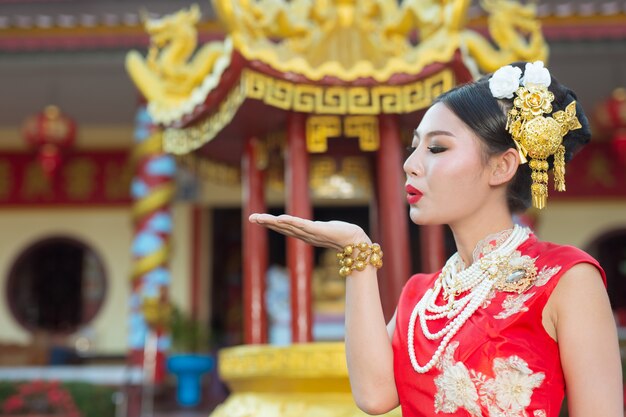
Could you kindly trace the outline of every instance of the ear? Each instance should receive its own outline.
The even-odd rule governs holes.
[[[492,157],[490,165],[491,169],[489,185],[494,186],[498,186],[509,182],[514,176],[520,164],[520,157],[516,148],[510,148],[501,154]]]

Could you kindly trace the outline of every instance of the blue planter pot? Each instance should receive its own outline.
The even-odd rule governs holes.
[[[179,404],[184,407],[191,407],[200,403],[201,379],[203,374],[213,369],[214,365],[214,358],[208,355],[190,354],[176,354],[168,357],[167,362],[168,371],[177,377],[177,400]]]

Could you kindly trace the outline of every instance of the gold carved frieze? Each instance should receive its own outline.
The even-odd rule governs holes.
[[[237,167],[191,154],[177,156],[177,165],[191,173],[197,177],[218,184],[229,186],[238,186],[241,181],[241,170]]]
[[[194,125],[183,128],[165,128],[163,135],[163,147],[165,151],[173,154],[180,155],[188,153],[198,149],[205,144],[211,141],[233,118],[246,98],[245,90],[240,83],[229,93],[227,97],[220,105],[217,110],[202,121]]]
[[[306,144],[308,152],[317,153],[322,153],[327,151],[329,138],[341,136],[342,129],[341,126],[341,118],[338,116],[324,116],[312,115],[307,118],[306,127]]]
[[[174,154],[184,154],[194,151],[212,140],[233,118],[246,98],[259,100],[270,106],[287,111],[295,111],[323,117],[341,115],[350,123],[350,132],[361,132],[350,136],[359,137],[361,150],[375,150],[377,130],[363,128],[364,123],[371,126],[375,124],[372,119],[353,117],[357,116],[375,116],[382,113],[398,114],[415,112],[427,108],[438,95],[452,88],[455,84],[455,76],[451,69],[445,68],[440,71],[423,79],[405,85],[364,87],[360,86],[329,86],[306,84],[299,84],[277,79],[249,69],[243,71],[239,82],[215,111],[203,120],[191,126],[183,128],[166,128],[164,132],[164,150]],[[320,141],[315,149],[323,149]],[[324,150],[316,150],[311,152],[324,152]]]
[[[397,114],[408,113],[421,110],[428,107],[439,94],[452,88],[455,84],[455,78],[451,69],[446,68],[424,79],[402,85],[379,85],[371,87],[355,86],[329,86],[293,83],[283,80],[278,80],[270,76],[250,70],[245,70],[242,75],[245,83],[245,88],[247,97],[260,100],[271,106],[286,110],[292,110],[297,112],[330,115],[377,115],[382,113]]]
[[[344,136],[349,137],[357,137],[359,141],[359,146],[360,150],[369,152],[378,150],[380,143],[380,138],[378,122],[378,118],[374,116],[360,116],[346,116],[344,119]]]
[[[328,149],[328,139],[340,137],[351,138],[358,138],[360,151],[370,152],[378,150],[380,143],[380,137],[377,116],[360,115],[343,117],[323,115],[312,115],[307,118],[306,129],[306,138],[307,150],[312,153],[325,153]]]
[[[473,73],[489,72],[513,61],[547,60],[548,48],[542,33],[535,2],[522,2],[514,0],[479,0],[487,15],[490,38],[465,27],[470,0],[452,0],[444,2],[426,2],[418,0],[362,0],[297,1],[279,0],[213,0],[215,10],[228,31],[225,40],[199,45],[197,25],[201,17],[197,6],[157,19],[144,18],[144,26],[150,37],[150,47],[147,56],[131,50],[127,55],[126,66],[129,74],[148,102],[148,110],[153,120],[164,125],[175,123],[190,115],[221,83],[235,53],[248,62],[259,61],[280,73],[295,73],[315,82],[331,77],[347,82],[368,78],[380,83],[377,87],[339,87],[298,84],[276,79],[249,71],[244,80],[247,97],[260,99],[272,107],[309,113],[336,115],[353,114],[407,113],[426,107],[434,90],[419,82],[403,86],[385,86],[395,74],[416,76],[433,63],[449,63],[460,50],[467,62],[474,62]]]

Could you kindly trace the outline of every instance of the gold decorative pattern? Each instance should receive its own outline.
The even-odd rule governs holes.
[[[347,137],[358,137],[360,150],[365,151],[377,151],[380,145],[380,135],[379,131],[378,118],[374,116],[346,116],[344,120],[344,135]]]
[[[359,156],[344,157],[339,163],[333,158],[322,156],[313,156],[311,160],[310,173],[310,186],[314,197],[326,199],[330,198],[334,199],[349,198],[366,199],[370,198],[372,192],[371,185],[371,169],[366,158]],[[186,169],[203,180],[209,181],[219,184],[231,186],[239,186],[241,182],[241,172],[239,168],[234,166],[201,157],[191,153],[177,157],[177,166]],[[284,174],[282,168],[274,163],[269,163],[266,178],[267,186],[281,192],[284,188]],[[279,146],[280,135],[275,135],[268,143],[263,145],[273,152],[275,146]]]
[[[177,157],[177,165],[188,170],[203,180],[211,181],[218,184],[230,186],[236,186],[240,184],[241,178],[241,172],[239,168],[223,163],[218,162],[198,156],[193,153],[182,155]]]
[[[166,124],[178,121],[187,116],[218,86],[235,50],[249,61],[260,61],[279,72],[300,74],[315,82],[331,77],[350,82],[363,78],[369,78],[384,84],[395,74],[418,75],[429,64],[450,62],[455,52],[460,49],[476,62],[481,70],[490,71],[514,61],[547,60],[548,47],[542,34],[534,3],[525,4],[512,0],[482,0],[481,4],[488,13],[489,31],[495,46],[481,34],[465,28],[469,0],[452,0],[445,2],[425,2],[418,0],[362,0],[336,0],[308,2],[281,0],[214,0],[215,10],[230,33],[224,41],[208,43],[197,48],[197,27],[200,17],[199,7],[194,6],[160,19],[144,19],[145,28],[152,40],[147,57],[134,50],[127,54],[126,67],[135,84],[147,99],[149,112],[155,121]],[[250,78],[249,97],[262,99],[270,106],[317,114],[358,114],[405,113],[429,106],[429,88],[422,92],[418,83],[402,89],[392,86],[369,90],[365,87],[319,87],[280,80],[269,81]],[[420,40],[417,44],[411,38],[415,32]]]
[[[212,140],[232,119],[246,98],[250,98],[260,100],[267,104],[284,110],[323,115],[377,115],[381,113],[410,113],[427,108],[437,96],[455,86],[455,78],[452,70],[446,68],[424,79],[404,85],[394,86],[354,87],[331,87],[306,84],[297,84],[281,80],[247,69],[242,72],[239,84],[233,89],[215,112],[199,123],[185,128],[166,128],[164,132],[164,150],[174,154],[185,154],[193,151]],[[367,146],[373,146],[374,138],[366,138]]]
[[[163,137],[163,146],[165,151],[171,153],[179,155],[191,152],[199,148],[213,139],[233,118],[242,104],[245,98],[245,90],[242,89],[240,84],[231,91],[226,99],[222,102],[217,111],[196,125],[185,128],[168,128],[164,130]]]
[[[308,117],[306,123],[306,140],[307,150],[312,153],[322,153],[326,152],[328,147],[327,144],[328,138],[341,136],[342,131],[341,126],[341,118],[338,116],[320,116],[314,115]]]
[[[380,137],[378,123],[378,118],[374,116],[346,116],[343,120],[338,116],[320,116],[315,115],[307,117],[306,130],[307,150],[312,153],[323,153],[328,150],[328,146],[327,142],[329,138],[343,136],[349,138],[356,137],[359,141],[359,148],[363,151],[377,151],[380,145]]]
[[[410,113],[427,108],[438,95],[452,88],[455,84],[455,78],[451,69],[446,68],[424,79],[403,85],[393,86],[375,86],[371,87],[355,86],[350,87],[303,84],[297,84],[275,79],[269,76],[250,70],[245,70],[242,74],[242,81],[245,85],[245,93],[248,98],[258,99],[271,106],[286,110],[291,110],[299,112],[328,115],[377,115],[383,113],[395,114]]]
[[[542,116],[552,112],[552,102],[554,98],[554,94],[548,90],[546,85],[538,84],[531,84],[517,89],[513,103],[513,107],[509,110],[507,120],[507,129],[514,140],[523,158],[528,158],[532,181],[531,190],[533,206],[542,210],[546,205],[548,194],[548,174],[549,164],[546,159],[554,154],[554,167],[555,187],[556,191],[565,191],[565,167],[563,138],[571,130],[575,130],[582,127],[576,116],[576,100],[569,103],[564,111],[557,111],[551,116]]]

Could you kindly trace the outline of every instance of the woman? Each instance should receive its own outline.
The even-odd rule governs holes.
[[[564,189],[564,162],[590,138],[588,123],[573,92],[553,79],[540,61],[532,64],[507,66],[478,81],[443,94],[425,114],[413,137],[413,149],[404,166],[411,221],[419,225],[449,224],[458,250],[439,273],[414,275],[404,287],[393,319],[385,326],[375,270],[380,267],[382,254],[360,227],[342,222],[315,222],[290,216],[251,215],[250,221],[315,245],[338,250],[342,259],[341,275],[347,275],[346,324],[346,350],[351,387],[357,405],[368,414],[382,414],[401,404],[403,417],[443,415],[517,417],[557,417],[566,391],[570,417],[623,416],[621,367],[615,327],[604,284],[604,273],[596,261],[579,249],[539,241],[528,229],[515,225],[512,216],[530,206],[544,207],[547,197],[547,158],[553,162],[557,189]],[[350,245],[364,243],[360,249]]]

